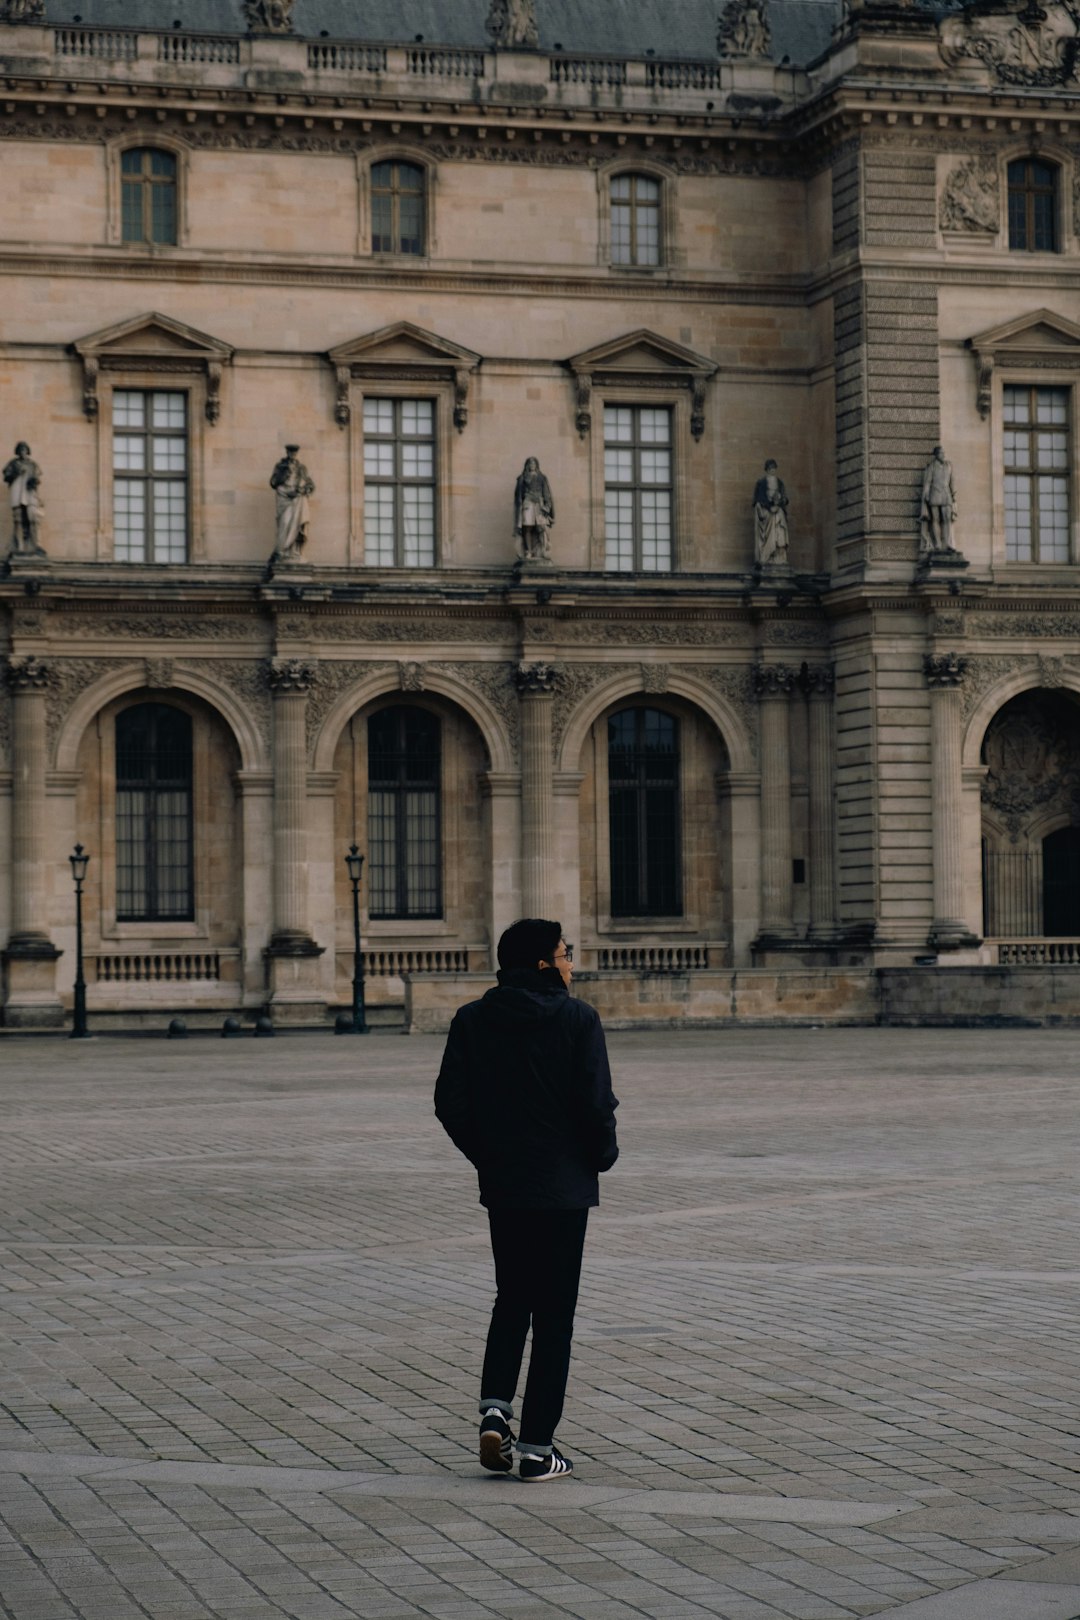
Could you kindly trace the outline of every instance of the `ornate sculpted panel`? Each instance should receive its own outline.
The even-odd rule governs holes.
[[[758,705],[755,693],[753,674],[751,667],[726,665],[714,666],[703,669],[697,665],[682,665],[684,672],[700,678],[703,674],[708,681],[724,698],[740,719],[755,757],[758,753]]]
[[[971,628],[974,633],[991,637],[1080,637],[1080,614],[1058,613],[1029,614],[1015,613],[994,613],[980,614],[972,619]]]
[[[1000,183],[997,164],[993,156],[980,154],[966,158],[949,172],[943,187],[939,210],[939,223],[942,230],[948,232],[996,234],[1001,225]]]
[[[520,710],[515,681],[516,665],[508,663],[453,662],[434,662],[429,667],[434,671],[441,671],[470,685],[483,695],[496,710],[504,725],[511,752],[516,761],[520,755]]]
[[[324,661],[318,665],[315,677],[310,686],[306,710],[306,739],[309,757],[313,756],[318,737],[327,714],[341,693],[372,675],[397,674],[396,666],[388,661]]]
[[[1011,842],[1016,843],[1036,811],[1066,813],[1072,825],[1080,825],[1080,717],[1068,701],[1028,691],[1007,704],[990,722],[982,745],[987,771],[981,789],[982,800],[1004,819]]]
[[[980,61],[1004,84],[1044,88],[1065,83],[1073,77],[1076,64],[1078,27],[1073,9],[1059,0],[1026,0],[1025,4],[1009,10],[987,11],[971,5],[962,12],[947,17],[941,22],[939,46],[942,58],[950,67],[966,59]]]
[[[271,751],[271,700],[267,675],[268,665],[266,660],[215,660],[208,667],[208,671],[232,691],[251,715],[268,757]]]
[[[963,712],[965,719],[978,705],[986,691],[1009,676],[1023,669],[1031,667],[1032,659],[1023,657],[987,655],[968,658],[963,687]]]
[[[142,661],[114,658],[56,658],[50,660],[52,679],[47,691],[46,706],[47,747],[49,760],[54,762],[57,743],[63,724],[75,701],[84,690],[105,674],[124,668],[135,668],[141,677],[143,673]]]
[[[613,676],[627,673],[627,666],[607,663],[564,664],[553,704],[552,727],[553,754],[557,758],[565,732],[573,715],[582,702],[597,685]]]

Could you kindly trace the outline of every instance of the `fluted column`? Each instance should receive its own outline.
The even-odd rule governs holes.
[[[805,693],[808,706],[808,803],[809,905],[808,938],[823,939],[833,936],[836,927],[835,901],[834,817],[832,723],[835,676],[831,666],[804,667],[800,674],[800,685]]]
[[[521,764],[522,914],[531,917],[547,917],[551,907],[555,823],[552,745],[552,708],[559,672],[554,665],[543,663],[522,663],[516,674],[521,707]]]
[[[303,952],[312,944],[307,918],[306,851],[307,780],[306,719],[307,699],[314,673],[312,666],[297,659],[273,663],[268,676],[273,694],[274,785],[273,796],[273,833],[274,839],[272,951]]]
[[[50,679],[49,666],[34,657],[11,659],[6,676],[12,695],[12,748],[13,770],[12,829],[12,916],[9,952],[58,955],[42,923],[45,915],[46,759],[46,693]]]
[[[783,666],[755,666],[754,688],[760,704],[762,936],[794,937],[792,878],[791,781],[789,701],[796,679],[794,671]]]
[[[954,652],[926,655],[923,666],[930,691],[931,730],[933,891],[933,923],[928,942],[937,947],[962,946],[977,943],[965,921],[962,849],[962,685],[968,661]]]

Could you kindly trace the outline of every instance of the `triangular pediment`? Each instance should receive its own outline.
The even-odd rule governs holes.
[[[717,368],[716,363],[704,356],[648,329],[638,329],[570,357],[566,363],[573,371],[582,373],[623,371],[637,375],[650,372],[678,377],[690,374],[710,376]]]
[[[968,339],[966,345],[978,354],[1006,353],[1012,350],[1027,352],[1032,350],[1061,351],[1080,357],[1080,325],[1044,308],[993,327]]]
[[[153,312],[104,328],[74,342],[71,348],[82,357],[103,360],[113,356],[120,360],[127,358],[152,358],[189,359],[194,362],[229,362],[234,354],[232,346],[168,316]]]
[[[363,364],[397,366],[449,366],[471,370],[479,365],[482,357],[477,353],[409,322],[401,321],[348,341],[328,351],[328,358],[335,367]]]

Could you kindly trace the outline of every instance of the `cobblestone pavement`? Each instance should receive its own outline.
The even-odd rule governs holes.
[[[1080,1615],[1080,1462],[1078,1456],[1077,1040],[1072,1031],[748,1030],[612,1036],[623,1153],[591,1221],[563,1445],[579,1474],[542,1490],[482,1474],[474,1458],[476,1374],[493,1284],[474,1181],[430,1115],[430,1090],[442,1043],[430,1038],[0,1040],[3,1308],[0,1611],[9,1620],[264,1620],[389,1620],[393,1617],[810,1620],[885,1614],[907,1620],[1071,1620]]]

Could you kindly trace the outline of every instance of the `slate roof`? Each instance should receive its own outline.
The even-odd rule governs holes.
[[[604,56],[642,57],[649,51],[661,59],[716,60],[717,15],[723,10],[724,0],[536,0],[541,49]],[[491,46],[485,27],[490,0],[294,0],[293,31],[305,39],[413,43],[419,35],[426,44],[483,48]],[[51,25],[165,31],[177,26],[184,32],[207,34],[244,34],[247,30],[242,0],[46,0],[47,20]],[[825,51],[840,14],[840,0],[767,0],[775,60],[803,64]]]

